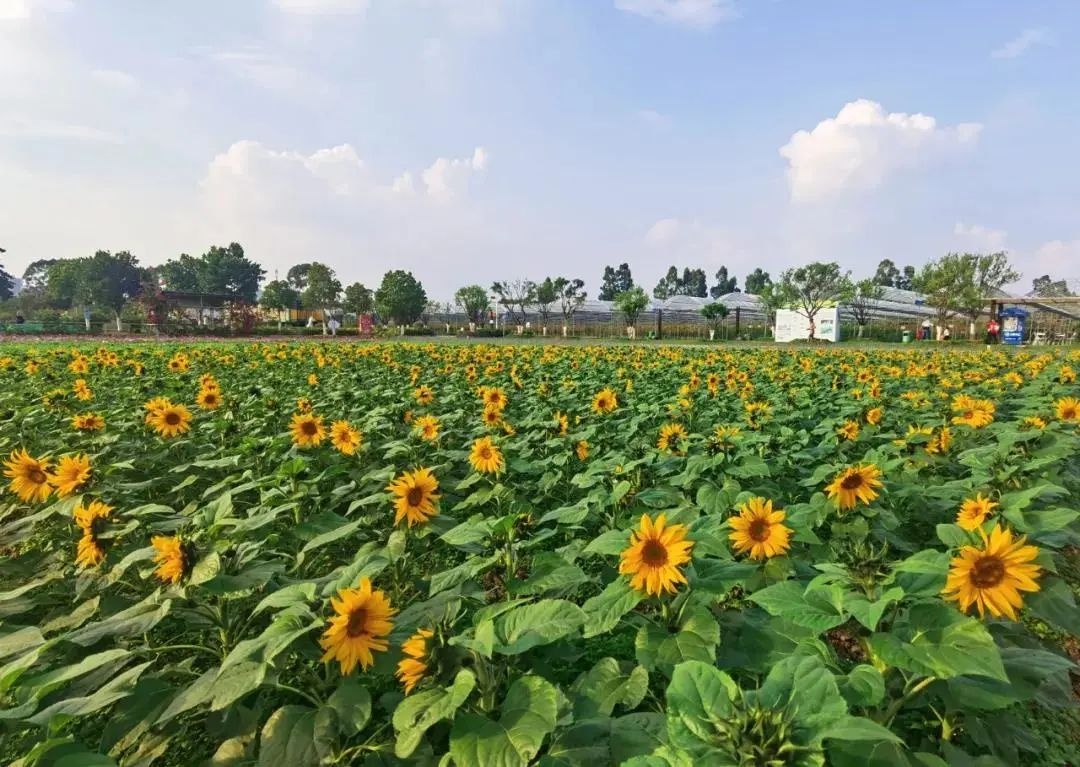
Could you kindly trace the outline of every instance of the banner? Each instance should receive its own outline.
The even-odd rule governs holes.
[[[776,315],[776,321],[774,335],[774,340],[778,342],[789,342],[797,340],[808,340],[810,333],[810,324],[806,316],[796,311],[785,309],[778,309]],[[840,336],[839,307],[821,309],[815,317],[815,339],[833,342],[839,342]]]

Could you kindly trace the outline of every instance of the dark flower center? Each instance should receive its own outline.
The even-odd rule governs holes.
[[[1005,566],[1001,559],[996,556],[988,555],[980,558],[973,564],[970,576],[971,584],[977,588],[983,589],[995,587],[1003,580],[1005,573]]]
[[[1077,412],[1075,408],[1071,407],[1067,407],[1063,409],[1062,414],[1063,419],[1067,420],[1071,420],[1076,418]]]
[[[359,608],[350,613],[347,625],[346,632],[349,637],[355,638],[363,635],[367,633],[367,612],[365,608]]]
[[[420,505],[424,498],[424,492],[422,488],[418,487],[413,487],[408,492],[406,498],[407,501],[410,506],[416,507]]]
[[[301,431],[307,436],[314,436],[317,432],[317,427],[314,421],[305,421],[301,427]]]
[[[645,542],[642,548],[642,559],[645,564],[651,567],[659,567],[667,564],[668,560],[668,553],[665,547],[657,540],[650,539]]]
[[[972,419],[974,415],[974,411],[970,410],[968,410],[963,413],[962,419]]]
[[[755,519],[750,524],[748,530],[748,534],[750,538],[757,542],[764,542],[768,540],[770,535],[770,525],[766,519]]]
[[[485,446],[480,449],[479,453],[479,457],[484,460],[489,460],[492,454],[490,448]]]
[[[844,478],[841,482],[841,487],[846,490],[854,490],[860,488],[863,484],[863,479],[861,474],[855,473]]]
[[[30,470],[27,477],[35,484],[43,484],[47,481],[47,477],[45,473],[39,469],[35,468]]]
[[[165,423],[171,426],[175,426],[179,424],[181,420],[180,416],[178,413],[170,411],[164,415],[164,419]]]

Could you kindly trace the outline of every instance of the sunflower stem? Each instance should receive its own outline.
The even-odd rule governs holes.
[[[884,723],[886,727],[890,726],[892,722],[906,704],[938,679],[934,676],[928,676],[913,685],[906,685],[904,694],[898,699],[892,703],[885,713],[884,719]]]

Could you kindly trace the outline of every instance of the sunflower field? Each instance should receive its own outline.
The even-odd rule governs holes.
[[[1080,609],[1080,406],[1076,351],[511,345],[376,343],[142,343],[93,346],[7,344],[0,352],[0,761],[22,767],[404,765],[455,767],[960,766],[1080,764]]]

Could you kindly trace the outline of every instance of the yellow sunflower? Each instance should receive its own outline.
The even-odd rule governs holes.
[[[185,574],[188,564],[184,545],[179,536],[159,536],[152,537],[151,543],[156,552],[153,562],[158,565],[155,570],[156,577],[163,582],[173,584],[179,583]]]
[[[307,381],[309,386],[314,387],[318,386],[318,376],[314,373],[308,374]]]
[[[82,532],[76,551],[76,564],[82,568],[94,567],[104,560],[105,552],[98,538],[102,526],[101,521],[108,519],[114,509],[97,500],[87,505],[81,503],[73,510],[73,519]]]
[[[999,505],[980,493],[973,499],[965,499],[962,503],[956,519],[956,524],[966,531],[973,531],[979,529],[989,516],[993,513],[993,509]]]
[[[614,411],[618,406],[618,401],[616,393],[610,388],[604,388],[593,397],[592,404],[592,411],[598,414],[606,414]]]
[[[482,400],[486,408],[493,407],[498,411],[502,411],[508,403],[508,398],[504,390],[498,387],[481,387],[480,392]]]
[[[87,401],[93,399],[93,394],[87,383],[84,379],[77,379],[74,384],[73,389],[75,396],[82,401]]]
[[[171,401],[165,397],[156,397],[144,403],[143,407],[146,412],[145,421],[148,424],[152,423],[153,419],[164,409],[171,406]]]
[[[434,400],[434,393],[431,387],[426,385],[422,385],[413,390],[413,396],[417,403],[422,406],[430,405]]]
[[[347,455],[354,455],[362,442],[362,437],[360,432],[347,421],[343,420],[332,422],[330,429],[330,439],[333,446],[341,453]]]
[[[494,428],[498,426],[502,419],[502,410],[492,405],[486,405],[482,415],[482,420],[485,425],[489,427]]]
[[[81,431],[95,431],[103,429],[105,424],[103,417],[97,414],[91,413],[73,415],[71,422],[74,429]]]
[[[1080,398],[1072,397],[1065,397],[1055,402],[1055,414],[1058,419],[1064,421],[1068,421],[1080,419]]]
[[[837,435],[841,438],[847,441],[853,441],[858,438],[860,431],[860,426],[858,421],[850,420],[846,420],[837,431]]]
[[[53,491],[49,481],[48,469],[50,462],[46,459],[35,459],[24,449],[14,451],[5,462],[5,475],[10,479],[9,490],[19,496],[22,501],[27,503],[46,500]]]
[[[105,559],[105,552],[103,547],[94,535],[89,533],[84,533],[80,538],[77,544],[75,563],[81,568],[86,569],[97,566]]]
[[[670,452],[677,455],[681,454],[685,451],[688,434],[684,426],[678,423],[669,423],[662,426],[660,432],[657,444],[658,449],[665,452]]]
[[[319,641],[324,653],[321,660],[326,663],[336,660],[340,665],[342,674],[349,675],[359,663],[365,671],[374,664],[373,651],[385,651],[389,648],[386,639],[394,627],[390,619],[397,611],[392,607],[384,592],[373,589],[369,578],[363,576],[357,589],[341,589],[331,602],[335,615],[328,620],[328,626]]]
[[[976,429],[985,427],[994,420],[995,407],[994,403],[986,399],[975,399],[965,395],[959,395],[952,401],[952,409],[956,414],[952,419],[953,425],[965,425]]]
[[[733,531],[728,536],[738,553],[749,553],[750,559],[759,560],[785,554],[790,548],[790,535],[792,530],[783,524],[787,514],[781,509],[774,509],[772,500],[754,496],[738,508],[739,514],[728,521]]]
[[[113,508],[99,501],[93,501],[88,504],[80,503],[73,509],[73,518],[77,526],[85,533],[91,533],[98,534],[99,530],[98,520],[104,520],[111,516]]]
[[[579,440],[575,446],[575,453],[579,461],[584,461],[589,457],[590,449],[589,443],[585,440]]]
[[[1038,416],[1030,416],[1024,418],[1021,423],[1021,428],[1041,430],[1046,428],[1047,424],[1045,420]]]
[[[667,525],[665,514],[660,514],[654,523],[647,513],[641,516],[640,530],[630,532],[630,546],[622,552],[619,570],[620,574],[631,576],[630,584],[633,589],[643,591],[649,595],[658,596],[664,592],[676,592],[678,583],[686,583],[686,579],[679,567],[690,561],[690,551],[694,542],[686,539],[687,528],[680,524]]]
[[[505,466],[504,458],[500,449],[491,438],[486,436],[475,440],[470,452],[469,461],[474,470],[483,473],[498,473],[504,470]]]
[[[438,438],[441,424],[438,418],[432,415],[425,415],[418,418],[414,421],[414,431],[420,438],[426,441],[433,441]]]
[[[429,468],[420,468],[413,471],[406,471],[400,476],[392,481],[386,489],[394,495],[395,526],[405,519],[410,528],[415,524],[423,524],[438,513],[437,503],[440,497],[438,493],[439,483]]]
[[[847,510],[853,508],[859,501],[868,505],[879,496],[875,489],[883,486],[880,469],[871,463],[847,468],[826,487],[827,496],[834,501],[840,510]]]
[[[297,413],[292,416],[290,427],[293,443],[297,446],[303,448],[317,446],[327,437],[327,431],[324,425],[322,416],[315,415],[310,413]]]
[[[712,435],[711,441],[714,448],[725,450],[734,445],[735,438],[741,435],[742,431],[740,427],[722,425],[715,428]]]
[[[553,417],[554,419],[554,431],[560,436],[565,436],[568,432],[569,424],[569,420],[567,415],[557,410]]]
[[[196,403],[202,410],[214,410],[221,406],[223,401],[219,389],[215,388],[208,388],[204,387],[199,392],[196,398]]]
[[[424,677],[428,671],[428,664],[431,651],[429,643],[434,636],[434,632],[430,630],[421,628],[402,644],[402,651],[405,656],[398,664],[396,675],[403,686],[405,695],[409,695],[415,687]]]
[[[48,481],[55,489],[58,497],[64,498],[72,494],[89,480],[91,473],[90,458],[84,454],[70,456],[65,456],[60,458]]]
[[[937,431],[929,443],[925,447],[926,452],[931,454],[946,453],[951,445],[953,437],[951,429],[946,426],[942,426]]]
[[[170,403],[152,415],[149,422],[158,434],[164,438],[172,438],[185,433],[189,431],[192,417],[190,412],[185,405]]]
[[[987,610],[995,617],[1005,616],[1015,621],[1018,617],[1017,610],[1023,603],[1021,592],[1036,592],[1041,589],[1036,581],[1041,575],[1041,567],[1033,562],[1040,552],[1036,546],[1026,545],[1026,537],[1014,538],[1011,531],[996,524],[988,536],[980,531],[983,539],[983,547],[963,546],[952,560],[943,595],[946,600],[958,602],[961,610],[967,613],[974,604],[982,618]]]

